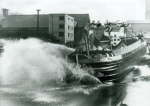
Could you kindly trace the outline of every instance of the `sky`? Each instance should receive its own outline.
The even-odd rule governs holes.
[[[98,20],[102,21],[109,20],[144,20],[145,18],[145,0],[0,0],[0,8],[8,8],[12,14],[13,13],[30,14],[36,13],[36,9],[41,9],[40,13],[89,13],[92,20]]]

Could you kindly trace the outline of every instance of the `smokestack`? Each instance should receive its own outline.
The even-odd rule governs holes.
[[[8,16],[8,9],[4,8],[3,7],[2,12],[4,17]]]

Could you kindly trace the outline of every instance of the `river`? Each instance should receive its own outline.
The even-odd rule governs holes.
[[[46,43],[36,39],[31,38],[26,40],[12,41],[3,40],[4,44],[4,51],[1,55],[0,60],[0,106],[122,106],[139,106],[150,106],[150,100],[149,102],[150,94],[149,90],[150,88],[150,84],[149,80],[150,72],[150,56],[147,55],[143,56],[142,60],[136,65],[127,68],[135,70],[129,74],[123,82],[114,84],[112,83],[101,84],[91,85],[84,85],[79,82],[88,74],[78,67],[75,67],[64,60],[64,55],[68,53],[72,50],[63,46],[58,45],[49,43]],[[69,84],[64,81],[67,72],[71,72],[76,78]],[[89,75],[90,78],[93,77]]]

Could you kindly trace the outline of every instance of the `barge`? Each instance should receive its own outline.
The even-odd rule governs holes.
[[[88,33],[87,38],[87,43],[85,43],[86,49],[82,48],[83,49],[76,49],[76,51],[68,55],[69,59],[73,62],[79,65],[81,65],[81,67],[87,67],[92,68],[93,72],[93,75],[100,79],[100,80],[104,82],[106,81],[117,82],[123,80],[128,74],[131,70],[125,69],[128,67],[137,63],[146,52],[146,43],[143,38],[143,34],[133,34],[133,32],[129,34],[129,31],[127,34],[127,29],[128,25],[123,23],[108,23],[104,25],[105,26],[95,24],[93,24],[97,26],[94,26],[90,24],[86,30],[89,32],[92,32],[92,34]],[[90,36],[94,37],[95,38],[98,36],[103,36],[98,42],[96,45],[94,41],[92,44],[90,40],[91,40]],[[103,29],[104,29],[102,35],[96,35],[94,34],[98,34],[97,31]],[[104,27],[102,28],[97,29],[99,28],[98,27]],[[106,38],[105,39],[105,40],[102,39]]]

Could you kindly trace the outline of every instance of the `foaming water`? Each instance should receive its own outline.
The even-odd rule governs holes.
[[[147,54],[143,56],[144,61],[145,60],[150,59],[150,55]]]
[[[140,69],[140,76],[150,76],[150,67],[147,65],[143,65],[139,66],[135,66],[135,69],[136,67],[139,71]]]
[[[149,97],[150,99],[150,92],[149,94],[150,85],[149,81],[150,75],[150,69],[149,64],[145,64],[145,65],[134,66],[134,68],[140,72],[140,73],[137,77],[138,80],[135,82],[129,83],[128,85],[126,98],[124,99],[124,103],[125,103],[129,106],[150,106]],[[147,55],[145,59],[149,59],[149,55],[147,58]],[[146,77],[146,81],[145,79]]]
[[[92,75],[92,69],[81,69],[80,67],[66,61],[65,57],[74,50],[70,48],[60,45],[49,43],[47,43],[37,39],[29,38],[31,39],[13,41],[3,40],[2,41],[4,45],[4,51],[1,55],[0,60],[0,83],[1,81],[0,90],[0,105],[5,106],[31,106],[35,105],[38,106],[100,106],[118,106],[122,103],[126,104],[129,106],[150,106],[149,98],[150,98],[149,90],[150,88],[150,84],[148,79],[146,80],[143,78],[148,78],[150,75],[149,56],[144,57],[140,65],[133,66],[126,68],[133,71],[127,76],[124,82],[115,84],[98,84],[101,82],[93,76],[86,71],[90,71]],[[81,82],[84,84],[89,83],[99,83],[94,85],[82,85]],[[139,80],[132,80],[136,78]]]
[[[124,99],[124,103],[128,104],[128,106],[150,106],[149,98],[150,98],[149,90],[150,88],[150,84],[149,82],[139,81],[137,82],[136,82],[129,84],[129,86],[127,90],[127,95],[125,101]]]
[[[76,67],[73,71],[74,66],[66,61],[65,56],[66,58],[67,54],[73,52],[74,50],[70,48],[60,45],[49,43],[44,42],[40,40],[32,38],[29,38],[31,39],[11,41],[3,40],[4,46],[4,51],[1,55],[0,60],[0,79],[1,85],[19,85],[24,84],[22,85],[31,84],[35,84],[40,85],[52,83],[63,82],[69,71],[77,76],[80,76],[87,75],[87,73],[82,71],[79,67]],[[76,71],[81,73],[77,74]]]

